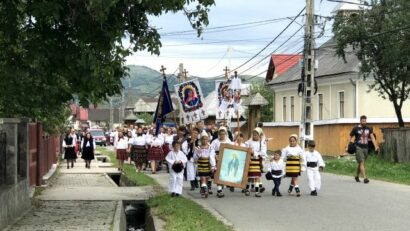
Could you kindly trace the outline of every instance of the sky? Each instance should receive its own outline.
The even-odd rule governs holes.
[[[167,68],[166,73],[171,74],[177,73],[179,64],[183,64],[189,75],[203,77],[213,77],[223,75],[226,66],[231,70],[236,68],[248,60],[263,48],[277,36],[305,6],[305,0],[215,0],[215,4],[209,11],[209,24],[199,39],[195,32],[190,26],[188,19],[181,13],[173,14],[166,14],[159,17],[149,17],[150,25],[159,29],[162,45],[159,56],[153,55],[147,52],[138,52],[127,58],[127,65],[143,65],[159,71],[162,64]],[[238,69],[239,75],[265,76],[271,54],[296,54],[300,52],[303,46],[304,22],[304,17],[298,17],[292,25],[258,56]],[[315,29],[318,35],[322,32],[322,36],[317,39],[317,46],[329,39],[332,35],[331,28],[333,22],[321,17]],[[332,12],[338,3],[325,0],[315,0],[315,14],[323,16],[332,16]],[[192,31],[187,33],[181,33],[181,31]],[[246,24],[239,26],[236,24]],[[224,28],[214,28],[223,26]],[[288,42],[284,43],[289,38]]]

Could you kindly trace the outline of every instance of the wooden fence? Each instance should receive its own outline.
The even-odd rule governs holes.
[[[57,156],[61,153],[60,144],[60,136],[50,136],[45,133],[42,128],[41,124],[35,123],[29,123],[29,170],[30,186],[39,186],[43,183],[42,180],[43,176],[51,169],[52,165],[57,163]]]
[[[410,128],[384,128],[382,130],[384,137],[384,143],[382,149],[382,155],[381,155],[384,159],[398,163],[405,162],[410,162]]]

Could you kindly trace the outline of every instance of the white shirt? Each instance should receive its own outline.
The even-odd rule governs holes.
[[[153,136],[154,135],[148,134],[146,135],[145,136],[145,141],[147,145],[151,145],[152,144]]]
[[[144,146],[146,144],[146,140],[144,136],[135,136],[131,139],[129,139],[129,144],[132,145]]]
[[[219,152],[220,148],[220,145],[225,143],[228,144],[232,144],[232,143],[228,137],[226,137],[224,141],[218,140],[220,139],[214,139],[216,140],[212,141],[211,146],[216,152]]]
[[[161,138],[157,137],[154,136],[152,139],[151,147],[161,147],[163,144],[163,140]]]
[[[182,151],[174,152],[175,151],[170,151],[166,157],[166,161],[172,166],[175,162],[180,161],[184,164],[185,167],[187,160],[187,159],[185,155]]]
[[[70,135],[73,139],[73,144],[74,146],[77,142],[77,135],[74,133],[75,134],[71,133],[70,134]]]
[[[126,137],[122,137],[124,138],[118,139],[117,143],[115,147],[117,148],[115,149],[127,149],[128,147],[128,139]]]
[[[194,158],[196,162],[200,157],[204,158],[209,158],[211,167],[212,168],[214,169],[216,166],[215,155],[216,157],[215,150],[210,146],[207,148],[203,148],[199,147],[199,148],[195,150],[194,154]]]
[[[283,159],[280,158],[278,161],[276,161],[272,159],[273,160],[269,163],[268,170],[269,172],[273,170],[281,170],[282,172],[282,174],[278,176],[276,175],[272,175],[273,178],[279,178],[285,175],[285,165]]]
[[[314,168],[308,167],[310,169],[318,169],[320,167],[325,167],[325,163],[321,155],[318,151],[314,150],[313,152],[307,151],[304,153],[305,157],[304,159],[305,165],[306,166],[307,166],[307,162],[317,162],[317,167]]]
[[[256,158],[260,158],[265,159],[267,156],[267,146],[265,141],[263,140],[258,141],[248,140],[246,143],[247,146],[251,149],[253,153],[253,157]]]
[[[171,147],[173,140],[174,142],[174,135],[166,135],[168,134],[164,135],[164,143],[166,143],[170,145]]]

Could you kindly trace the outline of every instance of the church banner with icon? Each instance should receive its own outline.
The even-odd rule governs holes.
[[[237,80],[233,78],[226,81],[222,80],[215,81],[216,87],[218,106],[216,114],[216,119],[218,120],[236,118],[240,117],[240,114],[242,110],[241,105],[241,83],[239,83],[232,81]]]
[[[204,98],[198,80],[194,78],[194,80],[189,81],[179,84],[174,85],[181,111],[182,111],[185,125],[197,122],[204,119],[208,117],[205,109],[203,103]]]

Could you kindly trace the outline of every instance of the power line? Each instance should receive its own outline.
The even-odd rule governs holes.
[[[241,72],[241,74],[242,74],[256,66],[256,65],[260,63],[267,58],[277,51],[288,42],[298,33],[304,28],[304,25],[302,25],[299,29],[294,32],[296,33],[293,33],[291,37],[290,37],[286,40],[272,52],[261,59],[253,65],[247,69]]]
[[[255,58],[266,49],[280,37],[295,21],[302,13],[305,9],[307,7],[303,7],[303,8],[299,13],[284,29],[271,41],[263,48],[257,53],[248,60],[242,64],[237,67],[233,69],[233,71],[238,69],[245,65]]]
[[[229,28],[233,30],[237,29],[241,29],[250,27],[254,27],[256,23],[257,24],[263,25],[270,24],[276,22],[287,20],[290,18],[295,18],[293,17],[283,17],[281,18],[269,19],[260,21],[256,21],[244,23],[228,25],[215,27],[209,27],[204,29],[204,32],[208,32],[215,31],[219,32],[222,30],[220,29],[225,29]],[[195,30],[184,30],[182,31],[165,32],[160,35],[162,36],[167,36],[177,34],[195,34],[198,32]]]

